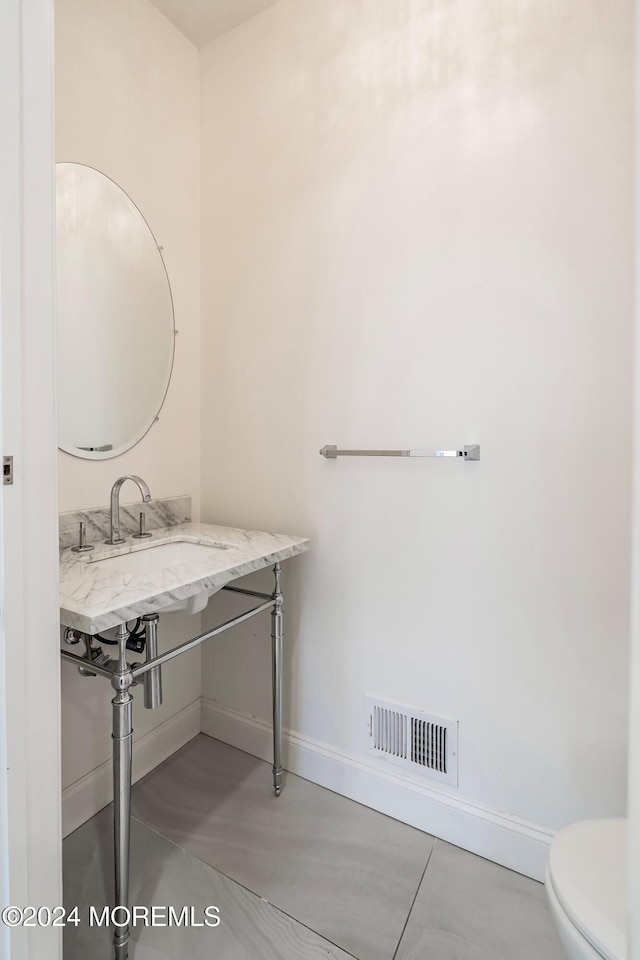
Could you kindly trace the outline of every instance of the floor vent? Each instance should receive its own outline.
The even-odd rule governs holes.
[[[367,751],[383,760],[428,777],[453,786],[458,786],[458,722],[429,715],[423,711],[406,707],[375,698],[366,697],[367,718]]]

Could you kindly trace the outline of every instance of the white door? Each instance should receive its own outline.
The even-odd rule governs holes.
[[[53,0],[1,0],[0,17],[0,386],[2,455],[14,456],[14,483],[2,486],[0,541],[2,577],[0,581],[0,763],[0,905],[55,907],[61,900],[59,632],[58,628],[56,459],[54,351],[54,229],[53,72]],[[10,932],[0,921],[0,959],[5,960],[56,960],[62,956],[60,929],[18,927]]]
[[[6,701],[6,677],[5,666],[6,660],[4,614],[5,605],[4,576],[3,566],[4,544],[3,502],[0,502],[0,853],[0,905],[6,905],[9,901],[9,860],[3,853],[8,850],[8,822],[7,749]],[[0,958],[9,957],[10,940],[8,927],[0,922]],[[2,357],[0,352],[0,395],[2,390],[2,375],[1,371]],[[3,449],[2,440],[2,423],[0,417],[0,450]]]

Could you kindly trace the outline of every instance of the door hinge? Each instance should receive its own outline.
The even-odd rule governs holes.
[[[13,485],[13,456],[3,456],[3,485]]]

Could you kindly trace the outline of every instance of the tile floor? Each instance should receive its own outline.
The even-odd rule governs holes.
[[[201,734],[136,785],[133,792],[131,904],[194,907],[198,921],[207,905],[219,907],[220,923],[217,927],[135,927],[130,960],[205,960],[349,960],[566,960],[553,928],[543,886],[288,773],[281,798],[272,796],[270,765]],[[64,841],[65,906],[79,905],[82,925],[65,929],[64,960],[110,959],[110,931],[87,924],[89,907],[112,902],[111,807],[106,808]]]

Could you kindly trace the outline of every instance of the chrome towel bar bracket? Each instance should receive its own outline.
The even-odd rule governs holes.
[[[480,445],[465,445],[461,450],[438,450],[434,451],[420,450],[358,450],[338,449],[336,445],[325,445],[318,453],[328,459],[335,459],[341,456],[395,457],[449,457],[460,458],[471,461],[480,461]]]

